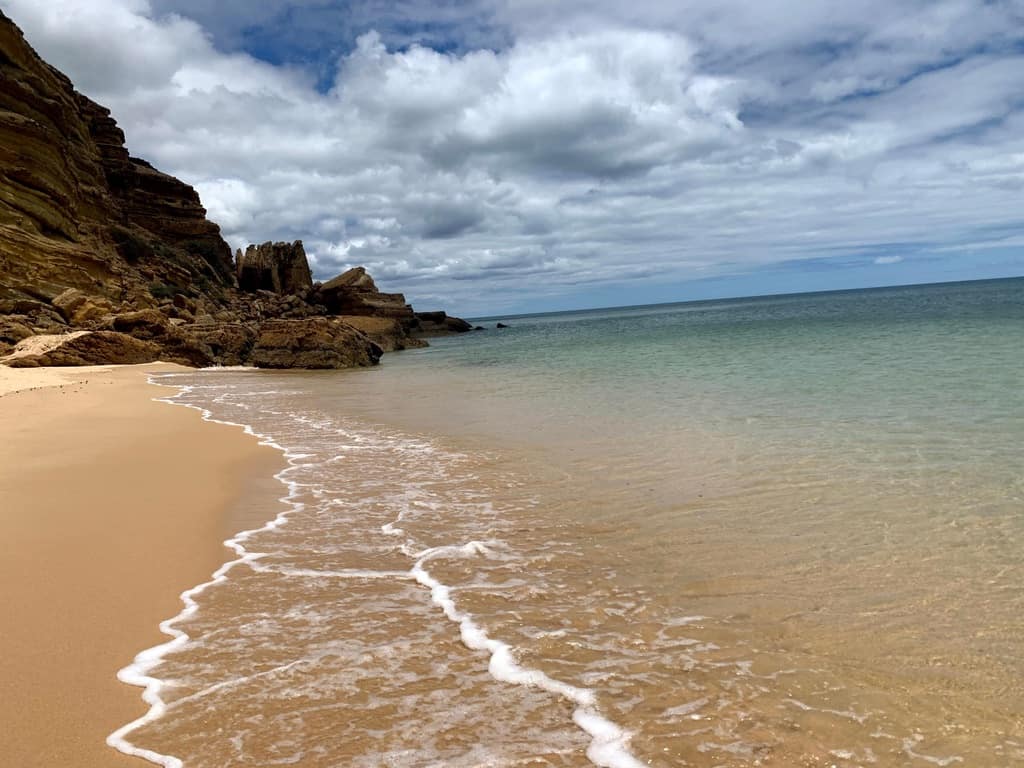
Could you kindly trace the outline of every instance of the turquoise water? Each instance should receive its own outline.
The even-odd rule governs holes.
[[[208,409],[213,418],[244,424],[289,450],[288,519],[244,538],[245,551],[265,553],[201,593],[195,615],[181,623],[192,639],[150,673],[168,681],[169,710],[132,738],[162,754],[182,755],[185,765],[588,766],[1024,766],[1024,278],[502,318],[510,327],[432,341],[431,348],[386,356],[379,369],[341,372],[202,372],[165,380],[190,387],[177,401]]]
[[[469,377],[501,378],[518,393],[541,397],[558,396],[579,403],[578,395],[607,399],[608,393],[628,387],[633,397],[619,407],[633,407],[635,417],[671,418],[680,406],[716,425],[757,421],[765,431],[813,429],[816,438],[831,442],[847,437],[892,434],[905,422],[941,437],[972,437],[974,448],[992,455],[993,460],[1012,458],[1024,426],[1024,279],[745,299],[505,319],[512,328],[437,342],[427,359],[431,365],[447,367]],[[715,401],[702,409],[703,398]]]

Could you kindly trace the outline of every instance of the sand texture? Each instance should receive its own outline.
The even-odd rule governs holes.
[[[108,733],[145,712],[140,689],[121,684],[114,675],[141,650],[165,640],[157,624],[180,611],[179,593],[206,578],[230,554],[219,543],[230,533],[229,511],[250,481],[259,482],[284,464],[279,453],[232,427],[203,422],[198,412],[153,401],[174,391],[147,384],[145,371],[173,370],[173,366],[150,365],[115,368],[0,370],[0,604],[4,613],[0,629],[0,762],[12,766],[142,766],[145,762],[120,755],[104,743]]]

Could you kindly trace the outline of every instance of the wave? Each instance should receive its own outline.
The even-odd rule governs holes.
[[[452,595],[452,587],[433,576],[428,565],[444,558],[486,557],[497,558],[505,544],[499,540],[476,541],[419,549],[401,526],[407,511],[403,507],[395,519],[379,527],[380,535],[393,541],[395,537],[407,537],[399,549],[414,562],[408,570],[351,568],[337,569],[306,568],[266,564],[267,552],[252,551],[246,546],[254,537],[286,525],[291,517],[304,511],[307,505],[298,499],[304,486],[288,476],[311,465],[302,463],[314,455],[282,444],[273,436],[257,432],[252,425],[216,418],[208,408],[182,401],[184,397],[199,390],[218,390],[226,387],[167,383],[161,380],[177,378],[178,374],[151,375],[150,383],[178,388],[176,395],[155,400],[198,410],[205,421],[241,428],[261,443],[281,451],[288,465],[274,476],[288,491],[279,500],[286,507],[266,524],[238,533],[223,543],[237,555],[217,569],[209,580],[181,593],[182,611],[160,624],[160,629],[171,640],[140,652],[117,676],[122,682],[143,688],[142,698],[150,707],[145,714],[108,735],[107,743],[121,752],[169,768],[185,768],[181,757],[160,753],[133,743],[130,736],[141,728],[168,715],[168,705],[162,694],[169,683],[153,674],[156,668],[171,655],[187,647],[192,639],[180,626],[199,612],[201,595],[206,591],[227,581],[238,566],[245,566],[258,573],[269,573],[295,578],[413,581],[429,590],[430,600],[458,629],[461,643],[473,651],[488,654],[487,671],[494,680],[540,690],[573,703],[572,722],[591,739],[585,753],[592,764],[606,768],[637,768],[643,765],[629,750],[630,733],[601,714],[595,691],[556,680],[539,670],[520,665],[515,646],[490,636],[473,615],[459,607]],[[330,421],[318,420],[306,414],[289,414],[294,420],[314,429],[330,429]],[[422,440],[410,439],[408,449],[421,455],[434,449]],[[230,392],[212,397],[220,405],[230,400]],[[265,390],[245,395],[290,394],[279,390]],[[247,411],[256,407],[251,403],[231,403]],[[210,692],[216,685],[180,701]],[[358,441],[345,449],[359,449]]]

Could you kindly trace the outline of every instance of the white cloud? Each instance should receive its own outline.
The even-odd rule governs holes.
[[[405,0],[400,8],[417,20],[441,13],[450,25],[477,14],[502,27],[493,36],[511,41],[492,50],[464,44],[451,54],[411,45],[396,51],[383,9],[381,32],[365,32],[337,62],[330,91],[317,91],[316,73],[297,66],[273,66],[241,52],[225,53],[196,21],[159,13],[142,0],[0,0],[36,48],[94,98],[110,107],[126,132],[130,150],[194,184],[233,247],[273,238],[303,238],[320,278],[363,262],[386,288],[469,313],[500,309],[533,294],[557,295],[630,280],[654,284],[746,271],[786,260],[845,255],[895,243],[946,248],[1019,221],[1018,191],[1024,183],[1024,119],[1018,98],[1024,58],[1008,41],[1021,10],[1013,4],[960,1],[843,4],[786,0],[664,3],[560,2],[483,3],[482,14]],[[303,4],[300,10],[327,13],[323,4]],[[306,19],[305,33],[329,35]],[[209,23],[227,24],[227,10]],[[467,41],[483,32],[467,27]]]
[[[873,263],[877,265],[890,265],[899,263],[903,261],[903,256],[894,255],[892,256],[881,256],[874,259]]]

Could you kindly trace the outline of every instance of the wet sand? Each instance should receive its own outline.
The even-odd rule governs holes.
[[[121,755],[104,743],[109,732],[146,712],[138,689],[118,682],[115,674],[141,650],[168,639],[157,630],[159,622],[179,612],[179,593],[205,579],[230,553],[219,544],[235,527],[232,513],[249,483],[260,485],[284,464],[279,453],[233,427],[205,423],[197,411],[169,407],[152,399],[174,391],[147,384],[145,372],[178,369],[175,365],[153,365],[110,368],[13,370],[0,367],[0,600],[3,612],[0,634],[0,751],[3,763],[20,767],[70,765],[85,768],[147,764]]]

